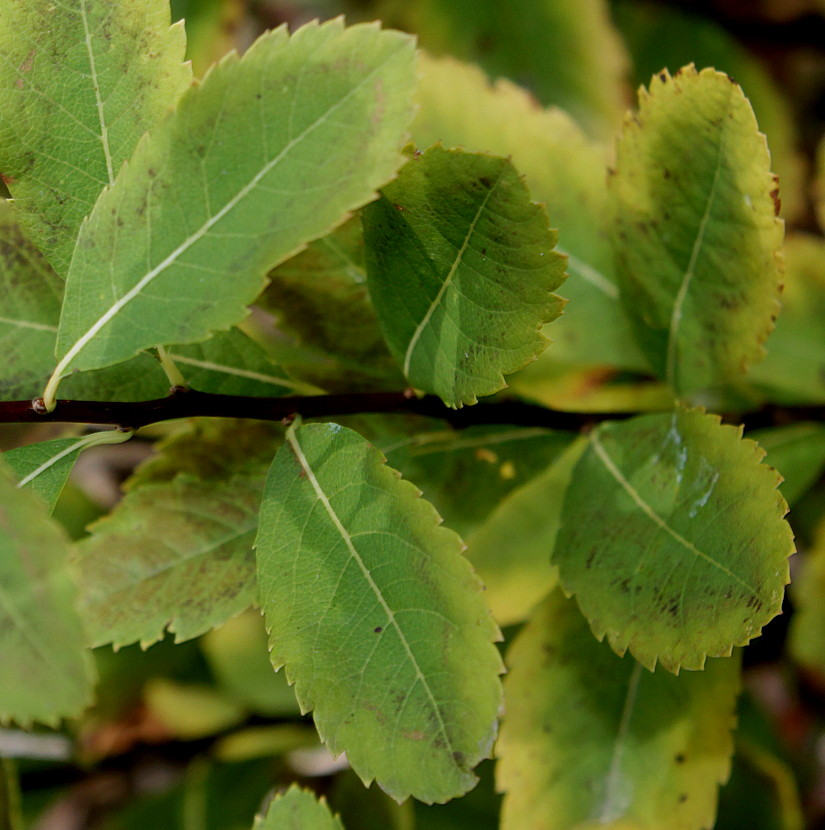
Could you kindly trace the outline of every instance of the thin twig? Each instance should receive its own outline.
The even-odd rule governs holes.
[[[169,420],[193,417],[216,417],[288,422],[298,414],[305,418],[334,417],[367,413],[406,413],[444,420],[459,428],[483,424],[502,424],[540,427],[572,431],[588,430],[602,421],[623,419],[637,413],[619,412],[565,412],[507,399],[499,399],[456,410],[449,409],[435,396],[417,397],[409,392],[381,392],[268,398],[213,394],[177,388],[165,398],[136,402],[112,402],[59,400],[54,411],[46,413],[40,400],[0,402],[0,423],[69,423],[117,426],[122,429],[134,429]],[[744,424],[747,429],[810,421],[825,421],[825,406],[810,407],[767,407],[743,417],[735,414],[724,417],[727,422]]]

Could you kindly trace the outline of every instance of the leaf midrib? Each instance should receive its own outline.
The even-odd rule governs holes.
[[[759,599],[757,591],[740,577],[709,555],[703,552],[660,517],[623,475],[600,441],[595,431],[590,436],[591,443],[600,460],[611,475],[648,518],[666,532],[687,550],[720,571],[743,587],[754,598]]]
[[[627,690],[614,744],[605,785],[605,793],[598,820],[603,825],[621,818],[622,804],[617,802],[621,795],[618,791],[620,781],[621,765],[638,693],[638,689],[642,671],[642,665],[636,661],[628,683]]]
[[[406,350],[403,367],[404,374],[409,380],[409,374],[412,355],[424,331],[450,285],[462,261],[478,223],[492,195],[498,187],[504,174],[504,169],[502,169],[496,180],[485,195],[468,229],[467,233],[450,269],[439,290],[413,334]]]
[[[331,504],[325,492],[321,486],[298,441],[293,428],[287,432],[287,439],[295,454],[299,463],[315,493],[342,539],[350,555],[358,566],[371,591],[387,616],[388,622],[395,630],[404,649],[414,669],[416,678],[424,689],[436,718],[439,730],[444,739],[446,750],[453,757],[452,743],[439,707],[425,675],[422,671],[405,635],[397,621],[395,614],[386,601],[381,591],[352,541],[352,537],[344,526]]]
[[[665,376],[669,385],[674,388],[676,382],[677,340],[682,318],[683,306],[695,274],[695,270],[699,255],[703,245],[707,226],[716,197],[721,172],[725,134],[728,120],[724,119],[720,135],[714,176],[708,196],[704,212],[700,221],[690,258],[675,298],[668,330],[666,353],[666,365]]]
[[[113,185],[115,180],[112,158],[108,136],[108,128],[106,122],[103,103],[101,97],[96,64],[96,60],[92,43],[86,8],[86,0],[80,0],[80,12],[84,30],[85,43],[89,60],[91,75],[91,79],[94,90],[97,110],[100,127],[100,138],[106,163],[109,186]]]

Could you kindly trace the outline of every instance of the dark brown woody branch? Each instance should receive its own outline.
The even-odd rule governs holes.
[[[45,413],[38,401],[0,402],[0,423],[70,423],[116,426],[125,429],[133,429],[168,420],[192,417],[219,417],[274,421],[289,420],[299,415],[305,418],[334,417],[367,413],[407,413],[442,419],[459,428],[480,424],[507,424],[577,431],[588,429],[601,421],[626,418],[635,413],[619,412],[582,413],[557,411],[541,406],[505,399],[494,400],[458,410],[450,410],[435,396],[417,397],[409,392],[388,392],[264,398],[213,394],[175,388],[168,397],[140,402],[109,402],[60,400],[52,413]],[[825,407],[790,408],[767,407],[743,417],[729,416],[726,421],[745,424],[748,429],[810,420],[825,421]]]

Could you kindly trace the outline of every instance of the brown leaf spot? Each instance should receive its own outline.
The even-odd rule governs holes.
[[[778,186],[769,192],[774,204],[775,215],[779,216],[781,209],[781,200],[779,196],[779,190]]]
[[[25,60],[21,64],[18,68],[19,73],[27,73],[31,71],[33,67],[34,61],[36,54],[36,50],[32,48],[29,52]]]

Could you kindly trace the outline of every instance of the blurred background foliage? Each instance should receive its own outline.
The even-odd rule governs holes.
[[[80,722],[67,725],[65,736],[0,730],[0,755],[17,758],[0,764],[0,814],[10,816],[8,830],[129,830],[153,826],[170,830],[246,829],[268,791],[296,780],[326,795],[348,830],[493,830],[498,823],[491,761],[481,766],[481,784],[466,797],[444,806],[397,805],[375,788],[365,789],[341,759],[332,759],[319,743],[309,718],[301,716],[284,677],[271,672],[261,618],[252,610],[198,640],[176,645],[168,638],[145,652],[136,647],[98,650],[99,702]],[[610,143],[640,84],[665,67],[673,71],[689,62],[726,71],[743,86],[767,135],[780,181],[783,215],[792,234],[820,235],[817,213],[824,189],[816,174],[825,122],[825,0],[510,0],[507,4],[490,0],[172,0],[173,19],[186,19],[190,56],[197,76],[232,48],[242,52],[265,29],[344,14],[351,21],[378,19],[416,33],[424,50],[478,63],[492,80],[503,76],[525,87],[539,103],[565,108],[592,141]],[[825,827],[825,668],[799,654],[795,664],[784,656],[788,614],[746,651],[746,691],[742,698],[733,775],[722,793],[717,830],[791,830]],[[118,484],[150,449],[147,440],[91,452],[82,460],[55,513],[75,538],[118,498]],[[822,483],[806,482],[794,513],[800,546],[825,552],[825,536],[815,533],[825,493]],[[814,264],[811,279],[823,281],[820,243],[795,241],[790,255]],[[794,452],[811,453],[810,435],[771,438],[789,466]],[[820,615],[810,609],[793,620],[800,643],[822,629]],[[21,426],[2,433],[5,448],[51,436]],[[762,377],[774,389],[782,387],[766,362]],[[621,398],[601,396],[591,406],[621,406]],[[569,393],[566,380],[551,391],[556,402]],[[146,440],[164,434],[165,427],[144,430]],[[635,389],[630,399],[634,409],[641,401]],[[821,312],[807,326],[821,325]],[[589,386],[579,375],[576,389]],[[823,579],[820,563],[813,579]]]

